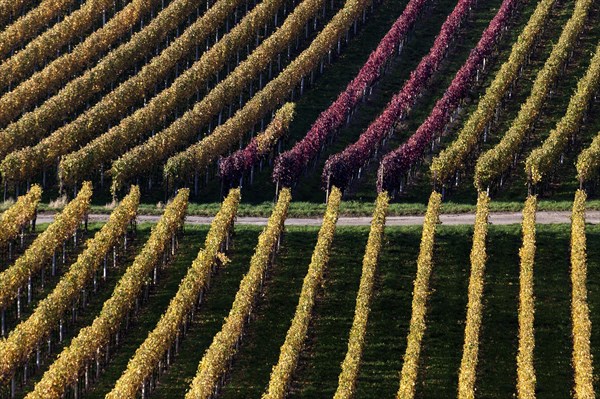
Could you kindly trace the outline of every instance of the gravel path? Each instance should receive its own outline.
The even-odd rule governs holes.
[[[539,211],[537,215],[537,223],[543,224],[570,223],[571,212],[565,211]],[[521,212],[495,212],[490,214],[490,223],[499,225],[516,224],[521,224]],[[459,225],[474,224],[475,214],[442,214],[440,218],[441,223],[447,225]],[[386,220],[386,226],[398,226],[421,225],[423,221],[423,216],[389,216]],[[290,226],[321,226],[322,218],[287,218],[285,225]],[[338,226],[362,226],[370,224],[371,217],[339,217]],[[248,225],[266,225],[268,218],[262,217],[238,217],[236,223]],[[189,224],[210,224],[212,217],[194,216],[188,216],[185,222]],[[600,223],[600,211],[587,211],[586,216],[586,222],[593,224]],[[54,221],[54,214],[42,213],[37,216],[37,223],[48,223]],[[156,222],[160,219],[160,215],[138,215],[138,222]],[[109,215],[103,214],[89,214],[89,220],[93,222],[103,222],[107,220]]]

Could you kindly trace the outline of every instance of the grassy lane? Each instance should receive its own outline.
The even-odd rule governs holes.
[[[415,276],[421,231],[421,227],[414,227],[398,229],[387,227],[385,233],[376,279],[368,324],[363,357],[357,384],[357,397],[364,398],[393,398],[398,389],[400,371],[402,366],[410,320],[413,283]]]
[[[92,295],[88,295],[89,303],[83,311],[79,310],[76,323],[67,325],[65,338],[62,343],[58,343],[56,330],[53,334],[53,352],[50,358],[44,360],[40,369],[32,378],[28,379],[28,384],[23,387],[23,392],[28,392],[32,390],[35,383],[40,380],[43,374],[62,351],[64,347],[69,345],[72,338],[78,334],[80,329],[91,324],[94,319],[101,309],[105,301],[110,297],[115,286],[126,269],[130,265],[142,246],[144,245],[150,234],[150,225],[146,224],[139,224],[137,231],[136,236],[133,242],[129,240],[130,245],[125,256],[121,256],[117,262],[118,269],[113,268],[112,263],[112,257],[109,261],[108,266],[107,282],[103,282],[101,277],[98,278],[98,292]],[[95,223],[88,226],[88,240],[98,230],[101,228],[101,224]],[[52,289],[58,282],[59,277],[55,277],[52,285]],[[45,296],[50,293],[49,284],[44,291]],[[46,273],[48,279],[50,273]],[[26,314],[29,315],[33,309]],[[101,270],[98,275],[101,276]],[[42,298],[41,294],[38,298]]]
[[[437,232],[434,253],[434,264],[430,286],[432,291],[428,305],[427,328],[424,336],[419,378],[417,383],[416,398],[445,397],[455,397],[457,392],[458,372],[461,360],[467,299],[467,290],[469,278],[469,255],[472,243],[472,227],[448,227],[440,226]]]
[[[231,251],[228,255],[232,262],[219,273],[206,297],[206,301],[185,338],[181,343],[179,355],[175,358],[175,362],[161,379],[158,387],[152,394],[152,398],[180,398],[184,396],[196,372],[202,356],[212,341],[213,337],[221,328],[224,319],[228,314],[243,275],[247,272],[252,254],[258,240],[258,236],[261,230],[255,227],[237,226],[235,230],[235,235]]]
[[[356,300],[361,273],[362,258],[370,229],[366,226],[358,228],[340,228],[336,233],[331,250],[329,264],[325,270],[323,289],[317,300],[305,348],[301,354],[297,370],[290,389],[289,398],[330,398],[334,395],[338,380],[341,364],[344,358],[348,343],[348,334],[352,325]]]
[[[278,359],[280,346],[283,342],[298,301],[298,297],[314,245],[316,244],[318,227],[288,227],[274,265],[269,271],[263,293],[258,301],[253,314],[251,323],[247,327],[243,342],[234,360],[233,367],[225,385],[221,392],[220,397],[224,399],[245,397],[258,398],[264,391],[268,385],[271,369]]]
[[[191,263],[195,259],[208,230],[208,226],[186,226],[184,235],[180,242],[180,247],[172,264],[160,275],[157,287],[150,293],[148,302],[144,304],[130,328],[124,336],[117,352],[113,354],[112,359],[100,379],[85,396],[92,398],[103,398],[112,388],[117,380],[125,369],[128,361],[142,342],[146,339],[148,332],[154,328],[160,316],[164,311]],[[213,287],[218,286],[218,277]],[[201,316],[195,320],[196,324]]]
[[[488,259],[486,267],[484,295],[482,328],[480,336],[480,345],[477,380],[476,385],[479,398],[504,398],[511,397],[516,391],[516,356],[518,344],[518,307],[519,285],[519,259],[518,254],[521,243],[521,231],[519,225],[492,227],[488,234]]]
[[[536,304],[535,326],[536,340],[536,345],[534,353],[534,361],[537,377],[537,392],[539,397],[550,398],[564,398],[570,396],[573,378],[573,371],[571,365],[571,357],[572,345],[571,339],[570,300],[571,289],[570,284],[570,232],[568,224],[558,226],[537,226],[537,245],[534,281]]]

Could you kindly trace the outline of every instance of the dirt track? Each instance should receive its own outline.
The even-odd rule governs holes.
[[[542,224],[570,223],[571,213],[566,211],[556,212],[542,211],[537,213],[537,223]],[[521,223],[521,213],[515,212],[498,212],[490,214],[490,223],[501,225]],[[445,225],[459,225],[474,224],[475,214],[445,214],[440,216],[441,223]],[[398,226],[421,225],[423,221],[423,216],[389,216],[386,221],[386,226]],[[339,217],[338,226],[355,226],[370,225],[371,217]],[[290,218],[285,221],[287,226],[320,226],[322,219],[318,218]],[[255,225],[265,225],[268,219],[263,217],[238,217],[236,224]],[[189,224],[210,224],[213,218],[200,216],[188,216],[185,222]],[[586,215],[586,222],[594,224],[600,223],[600,211],[588,211]],[[137,222],[157,222],[161,217],[157,215],[140,215]],[[53,221],[55,214],[38,214],[37,223],[47,223]],[[90,214],[89,220],[95,222],[102,222],[108,220],[108,214]]]

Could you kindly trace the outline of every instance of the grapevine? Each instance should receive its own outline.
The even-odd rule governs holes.
[[[224,179],[234,184],[243,176],[244,172],[253,167],[260,159],[268,154],[277,142],[287,131],[294,116],[295,103],[286,103],[282,107],[275,115],[272,121],[265,130],[252,139],[248,145],[243,149],[235,152],[227,157],[220,160],[219,165],[219,175]]]
[[[482,154],[477,161],[475,172],[475,185],[478,190],[483,190],[508,170],[516,158],[518,151],[526,137],[527,133],[535,122],[541,111],[545,101],[560,73],[562,67],[565,63],[584,27],[593,0],[580,0],[576,2],[572,16],[564,27],[559,39],[543,67],[538,73],[534,82],[530,95],[522,105],[516,118],[498,144],[488,151]]]
[[[177,181],[207,167],[220,154],[224,153],[250,128],[266,113],[275,108],[302,79],[318,66],[319,62],[335,45],[370,3],[370,0],[348,0],[317,36],[306,50],[305,50],[275,78],[251,99],[224,124],[220,126],[211,134],[182,152],[171,157],[164,167],[164,178],[168,181]],[[162,158],[162,154],[169,153],[168,148],[176,147],[178,143],[173,141],[174,132],[183,130],[183,117],[167,131],[169,135],[153,138],[145,144],[132,151],[113,165],[114,175],[124,175],[120,180],[113,180],[113,189],[117,189],[129,177],[148,169],[152,162]],[[190,117],[201,116],[202,106],[197,106],[189,113]],[[168,146],[163,146],[167,139],[171,140]],[[197,124],[198,118],[194,119]],[[187,122],[186,127],[191,125]]]
[[[0,219],[0,246],[2,246],[18,236],[19,232],[30,222],[35,218],[38,204],[41,198],[42,191],[41,187],[37,185],[33,185],[27,194],[19,197],[16,203],[3,213]]]
[[[385,109],[369,126],[360,136],[358,140],[347,147],[342,151],[329,157],[322,172],[322,185],[326,190],[331,184],[345,190],[351,181],[374,155],[383,141],[391,135],[397,122],[405,117],[421,94],[432,77],[448,54],[448,48],[465,20],[475,2],[474,0],[460,0],[445,21],[428,54],[422,58],[415,70],[411,72],[410,77],[405,83],[400,91],[390,100]]]
[[[221,379],[225,374],[236,351],[236,345],[241,340],[245,324],[253,308],[260,290],[261,284],[284,227],[284,223],[291,198],[290,189],[283,189],[279,194],[279,198],[265,229],[259,237],[255,252],[250,262],[249,270],[242,280],[229,314],[220,332],[216,334],[210,346],[204,355],[199,365],[197,373],[186,395],[186,399],[211,398]]]
[[[523,212],[522,231],[522,238],[523,244],[519,252],[520,258],[520,285],[518,318],[519,322],[519,345],[517,357],[517,391],[519,399],[531,399],[535,398],[536,377],[534,363],[534,349],[535,345],[534,322],[535,303],[533,280],[533,275],[536,246],[536,220],[537,196],[528,196]]]
[[[0,380],[6,380],[13,374],[17,366],[26,361],[40,343],[58,324],[74,301],[78,300],[81,292],[89,282],[108,252],[113,248],[119,238],[125,234],[128,225],[136,216],[140,196],[139,187],[133,186],[130,192],[113,212],[108,221],[96,235],[88,242],[85,250],[70,267],[51,293],[39,303],[33,313],[27,320],[20,323],[11,332],[6,340],[0,342],[0,350],[3,355],[0,359]]]
[[[341,366],[342,370],[338,379],[338,384],[334,399],[351,398],[354,394],[367,331],[367,324],[370,311],[370,304],[373,293],[373,289],[379,254],[381,250],[387,209],[389,204],[389,198],[386,192],[382,192],[377,197],[364,257],[361,278],[356,300],[355,314],[350,332],[346,355]]]
[[[571,269],[572,299],[571,306],[572,326],[573,346],[572,361],[574,369],[574,399],[588,399],[595,398],[593,383],[593,367],[590,343],[591,331],[590,311],[588,306],[586,282],[587,278],[587,267],[585,221],[585,211],[586,193],[582,190],[577,190],[575,197],[572,214],[571,237]]]
[[[88,212],[92,194],[92,186],[90,182],[85,182],[75,199],[71,201],[48,228],[36,238],[24,254],[19,257],[14,264],[0,274],[0,309],[5,309],[17,295],[20,288],[26,284],[30,276],[40,271],[52,257],[54,253],[67,239],[73,235]]]
[[[299,356],[307,334],[308,328],[316,298],[317,290],[322,281],[324,270],[328,262],[330,249],[335,231],[341,197],[341,191],[334,186],[329,197],[325,214],[308,270],[303,283],[298,305],[280,352],[279,360],[272,370],[267,391],[263,394],[262,399],[283,399],[285,395],[298,361]]]
[[[475,226],[473,237],[473,244],[470,256],[471,264],[471,272],[468,290],[468,300],[462,360],[459,371],[458,394],[458,399],[473,399],[475,395],[475,384],[479,350],[479,337],[482,319],[483,294],[485,266],[487,258],[486,251],[486,240],[488,227],[489,205],[489,198],[485,192],[480,192],[478,196]]]
[[[454,141],[436,157],[432,160],[431,171],[435,185],[443,186],[463,167],[467,157],[475,148],[482,134],[487,127],[504,97],[517,77],[520,69],[527,62],[528,57],[550,14],[554,0],[540,0],[527,24],[512,47],[508,60],[503,63],[490,86],[486,90],[484,96],[480,99],[476,109],[470,116]]]
[[[417,274],[414,282],[411,319],[402,369],[400,376],[400,384],[396,398],[401,399],[409,399],[414,397],[415,393],[421,349],[421,345],[426,326],[427,301],[429,296],[429,282],[433,266],[433,255],[436,226],[439,222],[440,207],[442,198],[440,194],[434,191],[430,197],[424,221],[419,254],[417,261]]]
[[[276,160],[273,172],[273,181],[278,182],[283,186],[290,187],[299,179],[303,170],[307,167],[310,160],[315,158],[330,136],[340,129],[346,122],[349,115],[382,74],[385,66],[397,52],[399,53],[410,31],[427,4],[427,0],[410,0],[401,15],[378,44],[358,73],[333,103],[323,112],[319,116],[303,139],[296,143],[292,149],[281,154]]]
[[[219,255],[219,251],[231,229],[236,214],[240,199],[240,189],[231,189],[212,223],[203,247],[181,282],[178,290],[154,329],[136,351],[128,363],[127,368],[118,380],[111,392],[106,395],[106,399],[135,398],[140,387],[145,385],[146,380],[158,366],[164,354],[173,343],[180,333],[181,328],[188,315],[197,304],[200,293],[206,289],[213,267]]]
[[[558,159],[567,146],[569,139],[576,135],[583,121],[584,116],[600,84],[600,44],[597,45],[595,54],[586,73],[578,82],[576,91],[571,98],[565,114],[550,133],[541,146],[533,150],[526,160],[525,169],[530,182],[534,184],[539,184],[553,170]]]
[[[196,94],[197,87],[219,70],[233,52],[254,38],[258,27],[262,27],[277,11],[282,0],[270,0],[260,4],[239,24],[230,33],[226,35],[168,88],[155,97],[145,106],[123,120],[116,126],[81,149],[65,157],[60,163],[59,174],[62,181],[69,185],[73,184],[92,170],[92,166],[116,158],[125,152],[142,137],[158,124],[161,118],[167,117],[178,103]],[[264,41],[233,71],[189,111],[165,129],[153,136],[143,144],[134,148],[121,158],[115,162],[111,171],[114,186],[119,184],[123,173],[133,170],[147,170],[156,164],[156,156],[182,144],[198,134],[198,129],[215,115],[230,101],[237,97],[247,83],[251,82],[270,62],[281,51],[300,33],[306,23],[320,10],[323,0],[304,0],[294,10],[276,32]],[[137,155],[143,151],[144,156]]]
[[[111,296],[104,304],[100,313],[94,320],[90,326],[83,328],[71,342],[69,346],[65,347],[40,380],[35,386],[33,391],[26,396],[27,399],[59,399],[65,394],[67,387],[76,382],[80,372],[86,365],[91,362],[110,341],[110,337],[117,332],[126,315],[132,310],[146,282],[147,277],[162,257],[164,252],[168,250],[173,236],[183,225],[188,203],[189,190],[182,189],[167,207],[143,248],[118,282]]]

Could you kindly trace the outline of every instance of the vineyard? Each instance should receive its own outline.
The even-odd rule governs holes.
[[[599,390],[600,326],[600,151],[600,2],[585,0],[0,0],[0,261],[0,398],[56,399],[65,398],[385,398],[594,398]]]

